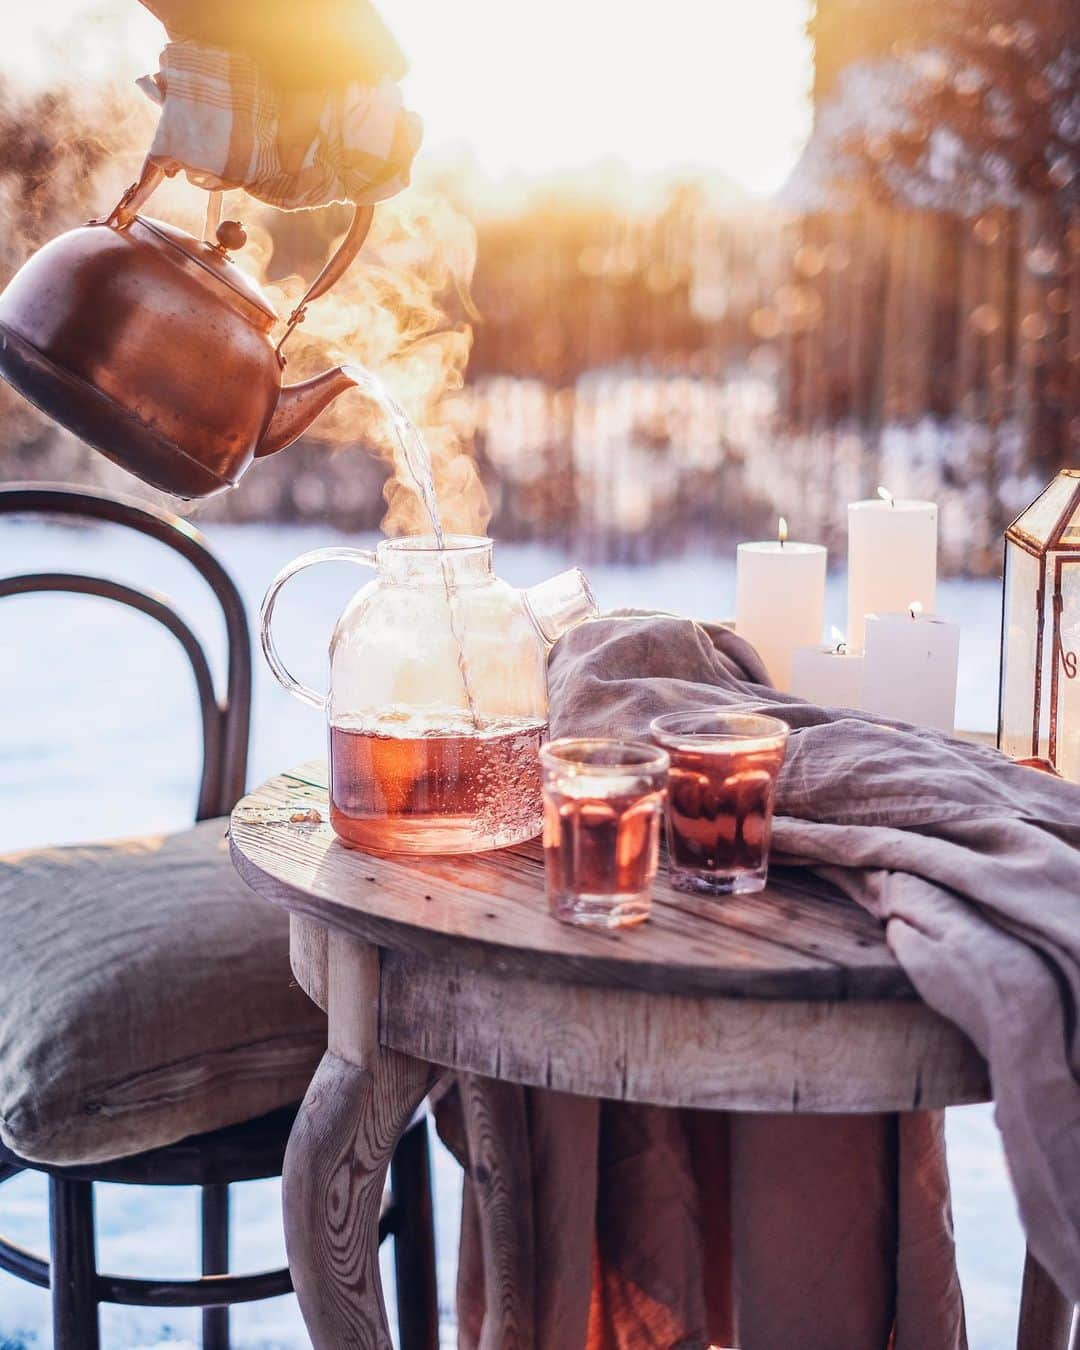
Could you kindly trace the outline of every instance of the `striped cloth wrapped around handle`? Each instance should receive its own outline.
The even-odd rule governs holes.
[[[232,5],[209,4],[204,0],[143,0],[166,25],[171,40],[162,51],[159,70],[138,83],[163,109],[148,158],[170,175],[183,170],[194,183],[211,191],[242,188],[257,199],[285,209],[311,208],[338,201],[371,205],[405,188],[421,136],[420,119],[406,110],[396,80],[405,69],[399,48],[366,0],[314,0],[286,5],[280,0],[233,0]]]

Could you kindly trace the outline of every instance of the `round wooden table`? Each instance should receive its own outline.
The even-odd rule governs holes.
[[[324,765],[312,764],[271,780],[237,804],[231,823],[232,860],[251,888],[291,912],[291,962],[298,982],[328,1014],[328,1048],[301,1108],[286,1157],[283,1187],[287,1251],[303,1315],[317,1350],[391,1346],[378,1272],[378,1217],[389,1156],[412,1113],[445,1070],[460,1071],[485,1244],[498,1233],[499,1259],[485,1275],[495,1283],[483,1342],[503,1348],[531,1344],[529,1301],[516,1294],[527,1285],[528,1239],[506,1241],[515,1232],[515,1123],[503,1083],[524,1084],[598,1097],[698,1108],[800,1112],[905,1111],[987,1100],[986,1066],[964,1035],[921,1002],[887,948],[877,921],[806,873],[781,874],[759,895],[710,900],[680,894],[658,877],[651,921],[635,929],[608,933],[568,928],[547,913],[539,842],[466,857],[380,858],[343,847],[329,827]]]

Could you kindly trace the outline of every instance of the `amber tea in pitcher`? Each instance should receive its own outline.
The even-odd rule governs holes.
[[[393,853],[463,853],[507,846],[539,834],[543,816],[537,753],[547,727],[547,655],[552,643],[576,624],[595,615],[597,609],[585,578],[575,568],[523,591],[499,581],[492,569],[491,539],[440,534],[382,541],[375,553],[349,548],[322,549],[296,560],[278,575],[264,599],[262,622],[263,647],[275,676],[296,696],[326,712],[330,744],[331,825],[345,845]],[[330,644],[330,691],[325,696],[298,683],[281,663],[270,630],[276,596],[289,577],[314,562],[343,561],[375,569],[376,577],[354,595],[338,622]]]
[[[540,775],[537,751],[546,734],[546,722],[522,718],[498,720],[480,729],[429,730],[409,736],[401,726],[390,729],[331,724],[329,730],[330,816],[333,829],[345,843],[382,852],[457,852],[514,843],[532,829],[541,812]]]

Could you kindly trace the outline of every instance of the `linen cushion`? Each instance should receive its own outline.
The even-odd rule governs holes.
[[[90,845],[29,850],[0,858],[0,1140],[26,1160],[62,1165],[112,1160],[257,1116],[301,1098],[326,1045],[325,1018],[291,979],[288,916],[257,897],[237,876],[228,857],[226,820],[216,818],[181,833]]]

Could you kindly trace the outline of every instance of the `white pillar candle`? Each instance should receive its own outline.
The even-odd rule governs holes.
[[[863,653],[850,651],[842,635],[834,631],[833,640],[827,644],[797,648],[792,655],[791,692],[808,703],[823,707],[857,709],[862,707],[864,658]]]
[[[827,550],[821,546],[787,541],[787,523],[781,518],[778,540],[740,544],[737,549],[736,632],[748,640],[760,654],[776,687],[785,691],[791,688],[791,656],[795,648],[820,642],[823,630]]]
[[[866,616],[866,642],[862,704],[866,711],[896,720],[946,731],[954,730],[960,625],[922,612],[914,605],[907,613]]]
[[[854,649],[865,648],[865,615],[903,612],[913,601],[919,603],[927,614],[933,613],[936,603],[938,510],[935,502],[895,499],[882,487],[877,499],[850,503],[848,509],[848,639]]]

